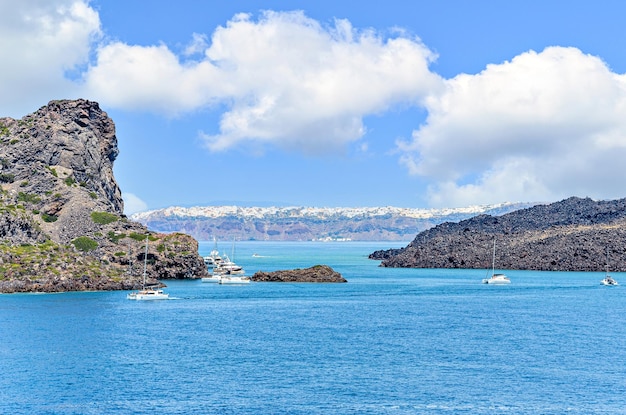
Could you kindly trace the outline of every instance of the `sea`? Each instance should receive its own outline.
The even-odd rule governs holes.
[[[481,284],[488,270],[440,269],[387,269],[367,257],[373,250],[403,247],[408,242],[249,242],[219,246],[251,275],[257,271],[302,268],[325,263],[349,280],[343,284],[271,283],[254,282],[240,286],[217,285],[194,280],[166,281],[169,301],[127,301],[125,292],[82,292],[51,294],[0,294],[0,414],[430,414],[626,414],[626,275],[613,274],[622,285],[608,288],[599,284],[605,272],[562,272],[506,271],[512,282],[508,287]],[[213,247],[213,241],[200,242],[200,255],[206,255]]]

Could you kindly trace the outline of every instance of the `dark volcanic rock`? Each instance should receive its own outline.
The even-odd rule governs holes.
[[[570,271],[603,271],[606,265],[606,249],[609,249],[609,265],[612,271],[626,271],[626,199],[611,201],[597,201],[574,197],[548,205],[539,205],[497,217],[482,215],[456,223],[444,223],[418,234],[410,244],[399,252],[377,252],[369,257],[382,260],[381,267],[444,268],[490,268],[494,237],[496,241],[496,268],[504,269]]]
[[[348,282],[341,275],[330,267],[325,265],[318,265],[305,269],[282,270],[271,272],[256,272],[251,279],[253,281],[268,282],[308,282],[331,283],[337,283]]]
[[[369,259],[378,260],[382,260],[389,259],[400,254],[404,251],[405,248],[391,248],[393,249],[383,250],[378,250],[374,252],[368,256]]]
[[[142,285],[146,240],[148,236],[147,279],[154,283],[157,279],[198,278],[208,274],[198,251],[197,241],[184,234],[155,234],[139,223],[130,221],[124,216],[121,192],[113,176],[113,163],[119,153],[114,123],[97,103],[85,100],[64,100],[52,102],[20,120],[0,117],[0,239],[0,292],[48,292],[86,290],[113,290],[138,288]]]

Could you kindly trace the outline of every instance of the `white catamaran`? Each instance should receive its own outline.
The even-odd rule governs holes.
[[[148,253],[148,236],[146,236],[146,243],[144,259],[143,280],[142,289],[128,294],[126,299],[135,300],[160,300],[169,299],[169,294],[164,292],[156,286],[146,286],[147,259]]]
[[[500,273],[496,274],[495,271],[495,256],[496,240],[494,236],[493,250],[492,259],[492,273],[491,277],[486,278],[481,281],[485,284],[510,284],[510,279],[504,274]]]

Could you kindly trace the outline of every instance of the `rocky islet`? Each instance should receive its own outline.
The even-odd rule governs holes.
[[[0,239],[0,292],[39,292],[136,289],[142,285],[145,247],[148,243],[147,278],[150,283],[170,279],[199,278],[208,274],[202,259],[198,254],[198,242],[190,236],[178,233],[162,234],[149,231],[145,226],[129,220],[123,213],[123,199],[113,174],[113,164],[119,153],[114,123],[95,101],[81,100],[56,100],[21,119],[0,118]]]

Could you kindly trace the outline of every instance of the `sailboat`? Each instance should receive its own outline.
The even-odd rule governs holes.
[[[148,253],[148,236],[146,236],[146,243],[144,259],[143,280],[142,289],[128,294],[126,299],[135,300],[160,300],[169,299],[169,294],[163,292],[163,290],[155,286],[146,286],[147,259]]]
[[[619,285],[618,282],[609,275],[609,263],[608,246],[606,249],[606,273],[605,278],[601,279],[601,284],[607,286],[615,286]]]
[[[485,284],[510,284],[510,279],[504,274],[498,273],[497,275],[495,272],[495,258],[496,240],[494,236],[493,250],[492,261],[492,273],[491,277],[483,279],[482,282]]]

